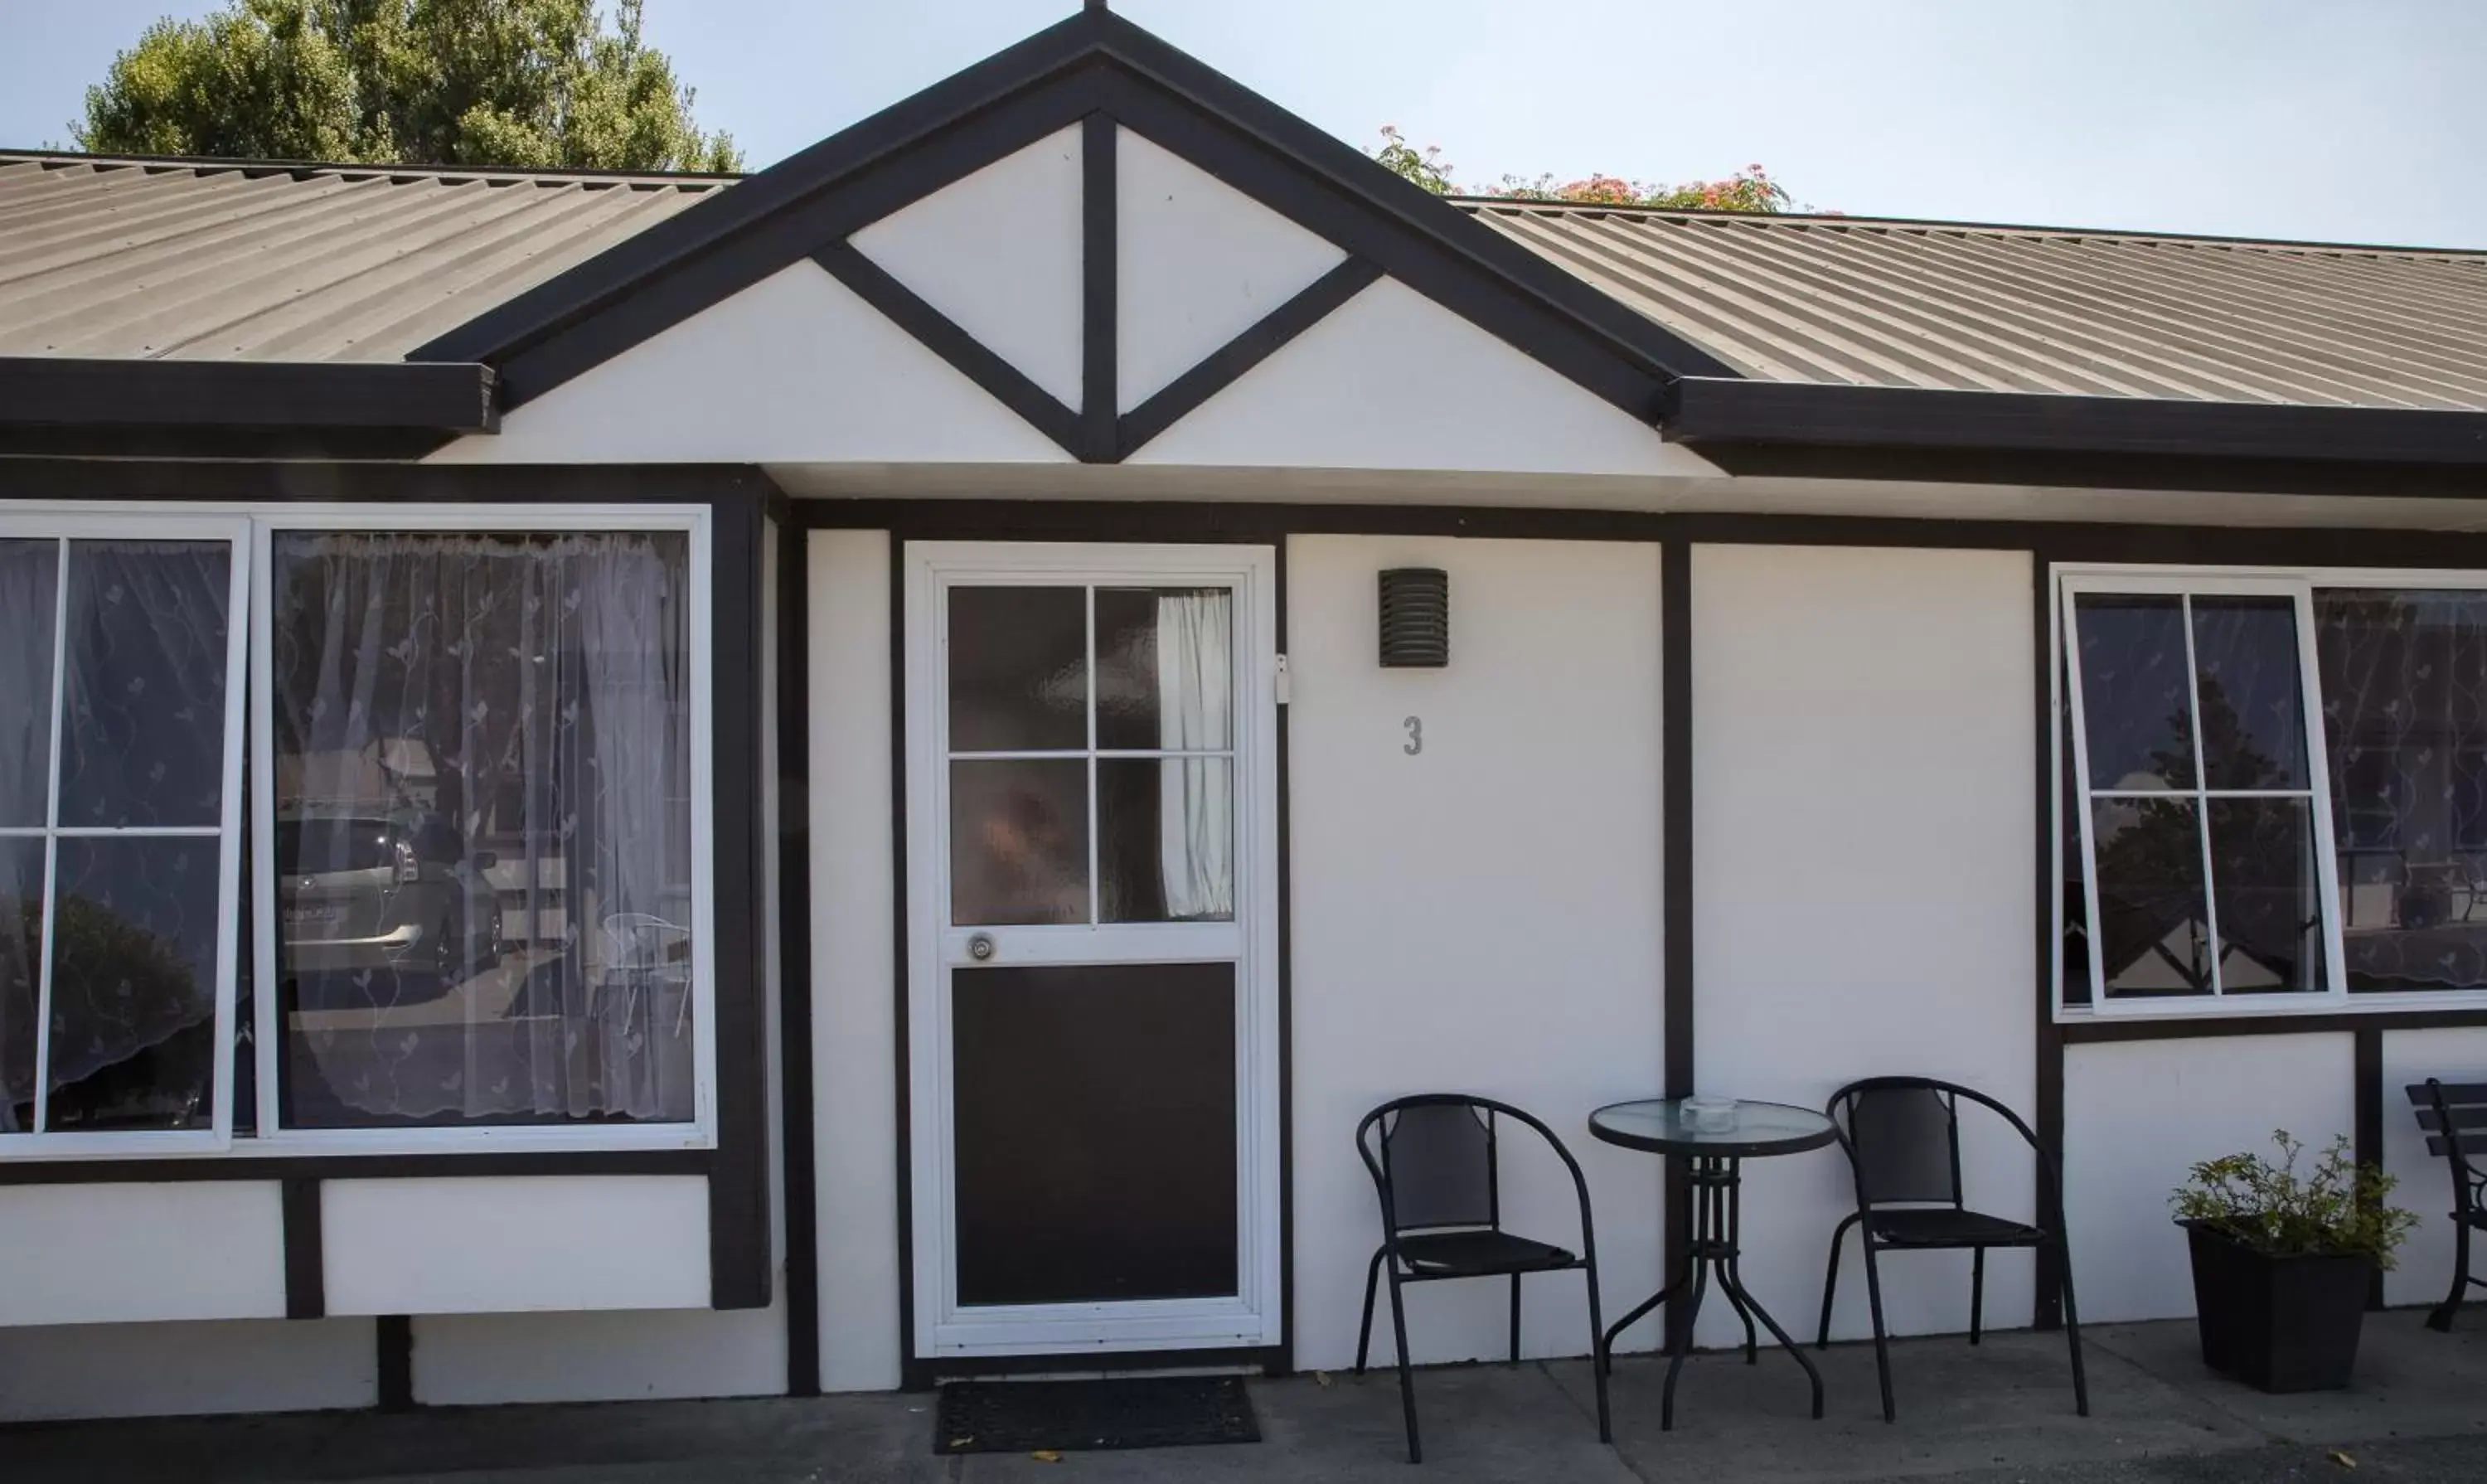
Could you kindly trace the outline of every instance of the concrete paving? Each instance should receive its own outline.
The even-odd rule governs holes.
[[[1947,1484],[2215,1484],[2361,1478],[2422,1484],[2487,1479],[2487,1310],[2449,1337],[2422,1330],[2419,1311],[2370,1315],[2356,1386],[2342,1392],[2270,1398],[2204,1369],[2190,1322],[2099,1328],[2086,1332],[2093,1416],[2075,1415],[2062,1336],[2026,1332],[1908,1341],[1894,1347],[1898,1423],[1881,1421],[1871,1347],[1849,1344],[1815,1353],[1828,1387],[1826,1418],[1810,1420],[1803,1375],[1786,1356],[1766,1349],[1753,1367],[1733,1353],[1703,1353],[1686,1365],[1673,1432],[1659,1428],[1663,1359],[1625,1357],[1613,1374],[1614,1446],[1596,1442],[1590,1367],[1580,1360],[1426,1369],[1417,1376],[1429,1478],[1620,1484],[1664,1479],[1830,1484],[1936,1479]],[[1393,1376],[1381,1372],[1254,1383],[1264,1441],[1254,1445],[1072,1454],[1056,1464],[1020,1455],[935,1456],[931,1398],[921,1395],[486,1409],[0,1428],[0,1479],[15,1484],[197,1482],[204,1484],[685,1484],[723,1479],[760,1484],[1057,1484],[1063,1480],[1343,1484],[1408,1479]]]

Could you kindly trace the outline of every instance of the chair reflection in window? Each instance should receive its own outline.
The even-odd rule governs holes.
[[[604,997],[618,1000],[620,1022],[627,1028],[639,1022],[641,999],[648,999],[651,1023],[658,1008],[657,991],[676,999],[673,1033],[678,1039],[686,1028],[690,995],[690,929],[654,914],[642,912],[616,912],[605,917],[601,924],[605,952]]]

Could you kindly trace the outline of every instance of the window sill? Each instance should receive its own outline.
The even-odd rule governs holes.
[[[485,1157],[499,1155],[556,1156],[714,1151],[713,1134],[695,1123],[593,1130],[527,1128],[297,1131],[264,1138],[240,1137],[219,1147],[208,1135],[142,1134],[27,1136],[22,1148],[0,1136],[0,1166],[71,1162],[96,1164],[168,1160],[204,1166],[235,1162]]]
[[[2487,1022],[2487,991],[2451,991],[2435,993],[2228,996],[2224,998],[2174,998],[2102,1010],[2087,1006],[2060,1006],[2054,1015],[2057,1025],[2106,1026],[2161,1023],[2173,1022],[2277,1022],[2305,1020],[2387,1022],[2435,1013],[2475,1014]]]

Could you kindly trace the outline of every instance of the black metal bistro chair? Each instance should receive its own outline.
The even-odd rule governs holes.
[[[1368,1112],[1356,1129],[1357,1149],[1376,1184],[1383,1216],[1383,1242],[1371,1260],[1355,1365],[1357,1375],[1365,1373],[1378,1283],[1386,1266],[1410,1461],[1422,1462],[1402,1293],[1406,1283],[1507,1275],[1510,1280],[1510,1359],[1520,1359],[1523,1275],[1582,1269],[1586,1275],[1592,1358],[1602,1331],[1591,1205],[1581,1167],[1549,1127],[1517,1106],[1461,1094],[1425,1094],[1395,1099]],[[1501,1224],[1498,1121],[1507,1119],[1532,1130],[1561,1159],[1579,1194],[1580,1252],[1509,1233]],[[1593,1364],[1600,1441],[1611,1442],[1604,1369]]]
[[[2009,1124],[2042,1159],[2041,1211],[2062,1212],[2060,1160],[2015,1112],[1988,1095],[1946,1081],[1910,1077],[1865,1078],[1838,1090],[1828,1106],[1853,1168],[1858,1211],[1840,1221],[1831,1240],[1817,1343],[1827,1347],[1843,1241],[1854,1224],[1861,1233],[1884,1417],[1896,1420],[1878,1257],[1884,1250],[1970,1250],[1973,1254],[1970,1343],[1981,1339],[1985,1253],[1990,1248],[2052,1249],[2060,1284],[2078,1412],[2089,1413],[2069,1252],[2062,1232],[1969,1210],[1965,1205],[1960,1159],[1959,1104],[1964,1100],[1991,1110]]]
[[[2482,1209],[2482,1197],[2487,1197],[2487,1174],[2474,1160],[2487,1157],[2487,1083],[2445,1084],[2434,1078],[2406,1088],[2421,1128],[2428,1132],[2428,1154],[2447,1160],[2454,1192],[2455,1271],[2448,1296],[2429,1313],[2426,1323],[2431,1329],[2447,1333],[2471,1285],[2487,1286],[2487,1280],[2471,1276],[2472,1232],[2487,1228],[2487,1209]]]

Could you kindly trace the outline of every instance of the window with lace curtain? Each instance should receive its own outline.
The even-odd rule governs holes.
[[[391,508],[383,530],[366,528],[370,512],[164,518],[0,517],[0,694],[36,703],[0,712],[0,1157],[137,1149],[457,1147],[701,1141],[709,1125],[708,1004],[704,511],[641,509],[626,517]]]

